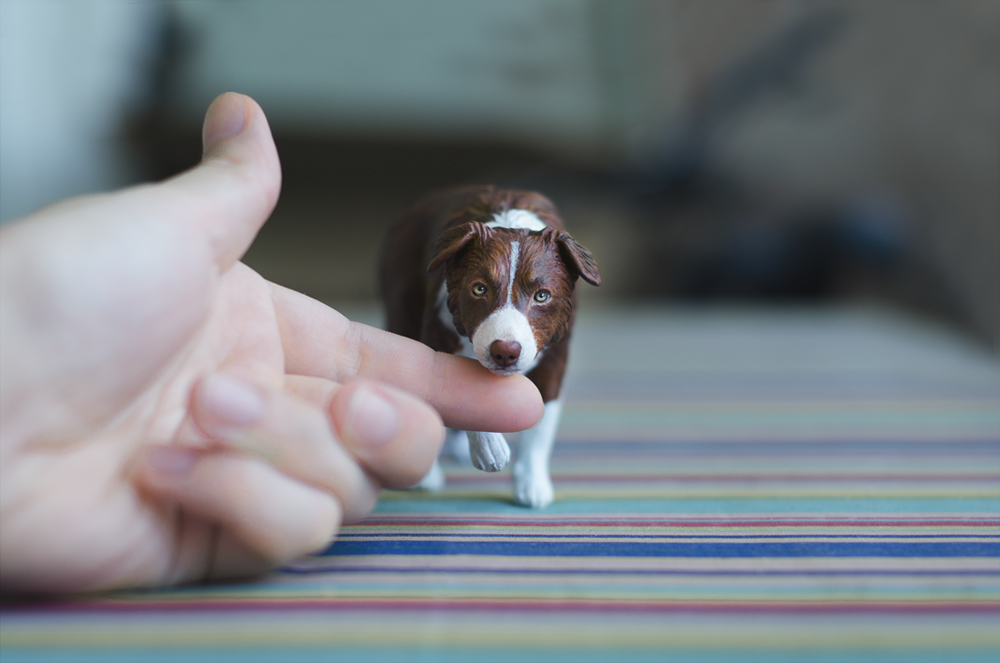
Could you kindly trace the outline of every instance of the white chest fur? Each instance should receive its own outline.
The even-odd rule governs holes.
[[[447,306],[448,290],[446,281],[441,286],[439,290],[435,305],[439,319],[445,328],[455,333],[459,340],[459,348],[454,354],[466,357],[476,359],[471,342],[466,338],[458,334],[457,330],[454,324],[453,317]]]

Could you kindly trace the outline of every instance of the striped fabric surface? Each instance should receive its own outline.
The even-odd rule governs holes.
[[[585,312],[578,326],[553,469],[558,501],[537,512],[512,505],[509,471],[491,475],[453,465],[444,493],[386,492],[375,515],[345,530],[329,551],[254,582],[137,593],[119,593],[40,605],[6,605],[0,620],[0,661],[429,661],[695,661],[862,661],[951,662],[1000,660],[1000,363],[990,355],[930,326],[875,311],[687,311],[624,309]]]

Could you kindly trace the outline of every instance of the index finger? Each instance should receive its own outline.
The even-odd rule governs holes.
[[[382,381],[414,394],[434,407],[448,426],[465,430],[508,432],[523,430],[536,424],[544,412],[541,397],[534,385],[523,376],[497,377],[473,360],[437,352],[416,341],[349,320],[333,309],[309,297],[275,284],[270,284],[286,361],[285,373],[327,378],[341,383],[359,377]]]

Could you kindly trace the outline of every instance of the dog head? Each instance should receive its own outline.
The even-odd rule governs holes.
[[[600,285],[601,280],[593,255],[566,232],[547,226],[534,214],[526,210],[512,209],[494,215],[492,221],[472,220],[448,227],[438,239],[428,272],[444,266],[448,308],[457,332],[471,340],[475,355],[481,364],[497,375],[505,376],[530,369],[536,362],[541,351],[567,333],[571,324],[575,283],[579,277],[593,285]]]

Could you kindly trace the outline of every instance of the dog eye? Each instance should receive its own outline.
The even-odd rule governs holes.
[[[546,290],[540,290],[535,293],[533,298],[535,302],[542,303],[547,302],[551,297],[551,293]]]
[[[477,283],[472,286],[471,292],[472,290],[473,295],[481,297],[486,295],[487,291],[487,287],[481,283]]]

